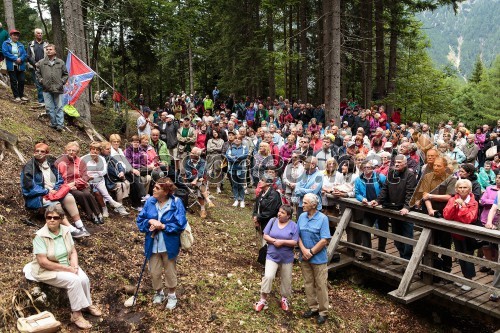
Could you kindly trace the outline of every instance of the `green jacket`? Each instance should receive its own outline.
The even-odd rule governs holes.
[[[167,145],[163,140],[158,140],[158,147],[154,145],[154,143],[150,140],[149,144],[154,148],[161,162],[163,162],[168,166],[170,163],[170,159],[171,157],[168,150]]]

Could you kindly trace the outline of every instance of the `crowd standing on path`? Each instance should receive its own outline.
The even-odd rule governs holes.
[[[109,214],[108,203],[120,215],[128,214],[124,204],[139,212],[137,223],[139,230],[145,234],[145,255],[150,261],[155,303],[167,302],[166,308],[172,310],[177,304],[176,258],[179,252],[179,236],[186,226],[185,205],[198,207],[201,218],[209,218],[211,208],[217,205],[217,197],[225,185],[231,186],[234,210],[244,208],[249,201],[249,189],[254,187],[256,197],[252,212],[253,225],[267,250],[260,298],[253,306],[258,313],[268,307],[268,298],[277,270],[281,270],[280,307],[287,312],[292,304],[290,272],[296,247],[304,282],[308,310],[302,316],[323,324],[327,319],[329,306],[327,284],[327,245],[332,235],[326,214],[339,213],[333,198],[355,198],[363,204],[394,210],[405,216],[411,209],[459,223],[480,223],[487,228],[497,228],[497,212],[500,177],[496,176],[500,167],[499,146],[500,121],[469,130],[464,123],[440,123],[432,133],[429,124],[413,122],[402,123],[399,109],[390,118],[382,106],[361,107],[354,102],[341,104],[342,118],[338,127],[333,119],[326,119],[324,105],[315,106],[297,101],[246,98],[236,101],[233,95],[222,101],[223,92],[215,88],[211,96],[172,94],[163,109],[157,109],[152,117],[144,95],[140,96],[142,113],[137,122],[137,130],[126,146],[118,134],[110,135],[109,142],[91,143],[88,158],[81,158],[77,142],[68,143],[64,155],[57,159],[48,158],[49,148],[44,142],[35,145],[34,158],[22,169],[21,182],[28,209],[63,206],[70,216],[74,226],[66,219],[61,220],[74,238],[89,236],[74,202],[83,210],[87,221],[102,225]],[[388,220],[374,214],[355,212],[354,219],[366,225],[380,228],[405,237],[413,238],[413,224],[400,220]],[[472,254],[472,242],[466,237],[437,231],[433,243],[449,249],[453,240],[457,251]],[[490,260],[498,260],[498,244],[487,243],[482,246],[480,254]],[[434,258],[433,267],[445,271],[451,271],[450,257],[444,256]],[[410,259],[413,250],[411,245],[395,242],[401,258]],[[461,261],[462,273],[467,280],[475,276],[474,266]],[[364,232],[359,234],[359,244],[370,246],[371,234]],[[380,237],[378,251],[385,252],[386,240]],[[498,288],[498,273],[481,266],[483,272],[496,273],[495,284]],[[358,260],[373,260],[367,253],[360,253]],[[186,193],[191,193],[197,204],[189,204]],[[499,295],[492,294],[490,300],[497,301]],[[465,292],[472,288],[467,285],[461,285]],[[166,296],[162,287],[169,289]],[[211,194],[211,186],[217,190]]]

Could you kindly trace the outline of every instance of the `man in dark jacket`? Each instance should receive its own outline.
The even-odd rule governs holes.
[[[377,199],[370,202],[371,206],[381,205],[385,208],[399,211],[401,215],[407,215],[410,209],[410,201],[414,193],[417,182],[416,177],[414,172],[408,169],[407,164],[407,158],[403,155],[397,155],[395,158],[395,164],[393,169],[389,170],[388,174],[387,181],[383,186],[381,191]],[[413,223],[392,219],[392,232],[405,237],[413,239]],[[412,253],[412,245],[394,241],[394,243],[398,250],[401,258],[410,260]]]
[[[46,48],[46,52],[47,56],[36,64],[36,76],[43,88],[43,93],[45,104],[45,106],[50,118],[50,127],[54,128],[58,131],[62,131],[64,125],[63,98],[64,86],[68,78],[68,73],[64,61],[56,57],[56,50],[54,44],[49,44]]]
[[[160,139],[167,144],[168,151],[170,155],[174,161],[175,170],[178,170],[180,166],[180,162],[177,156],[177,148],[178,144],[177,133],[179,128],[178,124],[175,120],[175,116],[164,111],[161,115],[161,120],[158,126],[158,130],[160,131]]]
[[[40,106],[44,106],[43,90],[42,86],[36,77],[36,73],[35,64],[46,56],[45,50],[49,43],[43,40],[43,34],[42,29],[36,28],[34,31],[35,39],[31,41],[28,45],[27,53],[29,66],[32,68],[33,79],[35,83],[37,90],[37,98]]]
[[[253,219],[256,227],[262,234],[262,232],[271,218],[276,217],[279,209],[282,203],[280,195],[272,186],[274,180],[273,178],[264,176],[260,181],[261,191],[257,197],[254,205],[253,214]]]

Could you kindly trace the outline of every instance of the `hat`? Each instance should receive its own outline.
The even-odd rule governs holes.
[[[194,120],[196,122],[200,122],[203,120],[201,118],[197,117],[195,117]]]
[[[384,149],[387,148],[393,148],[393,144],[390,142],[386,142],[383,147]]]
[[[9,35],[16,34],[20,34],[20,32],[19,31],[15,29],[11,29],[9,32]]]
[[[232,113],[231,116],[232,117],[237,118],[237,114],[236,113]]]
[[[274,179],[271,177],[267,176],[263,176],[260,180],[265,183],[268,184],[272,184],[274,183]]]
[[[347,121],[343,121],[343,124],[348,125],[348,122]]]
[[[166,116],[168,117],[166,118],[169,118],[173,120],[175,119],[174,115],[170,114]]]
[[[355,145],[355,142],[351,141],[350,141],[346,144],[347,148],[349,148]]]
[[[191,118],[188,116],[186,116],[182,119],[185,120],[189,120],[190,122]]]

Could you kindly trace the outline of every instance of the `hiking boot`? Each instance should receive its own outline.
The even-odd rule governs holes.
[[[75,231],[71,232],[71,236],[72,234],[73,239],[77,239],[82,238],[87,236],[85,231],[84,231],[80,229],[76,229]]]
[[[121,216],[125,216],[129,215],[129,212],[125,209],[126,208],[122,205],[117,207],[113,210],[116,212]]]
[[[259,312],[268,308],[268,305],[267,301],[260,299],[262,300],[260,300],[254,304],[254,310],[257,312]]]
[[[289,311],[289,304],[287,298],[283,297],[280,304],[281,304],[281,307],[283,311]]]
[[[314,317],[319,316],[319,312],[318,311],[314,311],[311,310],[304,312],[302,316],[304,318],[310,318]]]
[[[324,324],[326,322],[327,318],[328,317],[324,316],[319,315],[316,320],[317,324],[320,325]]]
[[[165,298],[165,296],[163,292],[157,292],[154,297],[153,300],[153,304],[160,304],[164,302]]]
[[[173,296],[169,295],[168,294],[168,299],[166,307],[167,310],[172,310],[176,308],[177,300],[176,296],[174,294]]]

